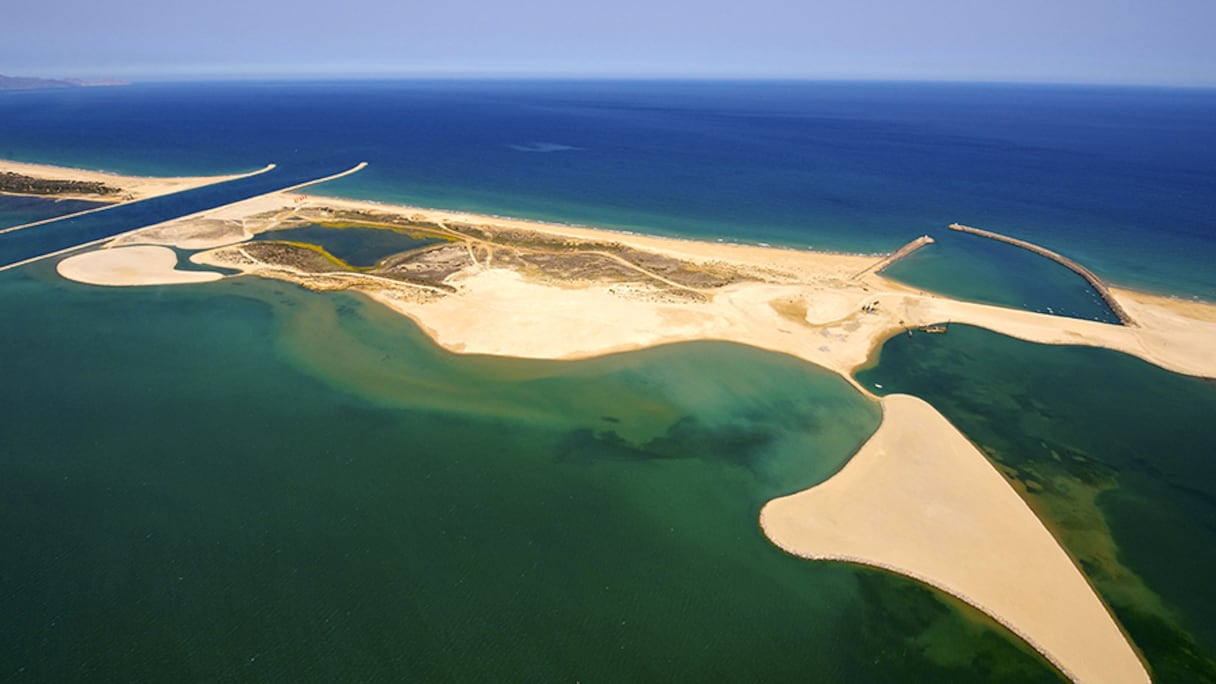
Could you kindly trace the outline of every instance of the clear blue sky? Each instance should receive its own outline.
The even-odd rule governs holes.
[[[63,0],[7,3],[0,27],[0,72],[8,75],[155,78],[369,75],[715,76],[1128,83],[1216,86],[1216,0],[546,0],[376,0],[267,2],[263,0]]]

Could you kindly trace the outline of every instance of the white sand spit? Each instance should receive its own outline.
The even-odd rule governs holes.
[[[57,266],[58,273],[65,278],[87,284],[113,286],[158,285],[197,283],[214,281],[224,277],[219,273],[213,272],[176,270],[177,254],[169,248],[156,246],[134,246],[128,247],[91,251],[64,259]]]
[[[1020,635],[1076,682],[1110,684],[1150,682],[1148,673],[1102,602],[1066,553],[1006,480],[962,434],[924,400],[902,394],[883,398],[884,418],[878,431],[836,476],[814,488],[772,501],[761,510],[761,525],[771,540],[786,551],[807,558],[845,561],[878,567],[921,580],[970,603]]]

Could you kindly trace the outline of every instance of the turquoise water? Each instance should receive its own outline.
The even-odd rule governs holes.
[[[839,564],[809,563],[775,550],[757,528],[758,509],[769,497],[807,487],[831,474],[877,425],[878,410],[839,378],[789,357],[723,343],[687,344],[569,363],[454,356],[432,346],[411,323],[361,299],[251,279],[173,288],[93,288],[56,279],[49,264],[0,275],[6,322],[0,333],[5,380],[0,438],[0,661],[4,677],[15,681],[350,680],[472,680],[805,679],[821,681],[1059,681],[1048,666],[984,617],[911,582]]]
[[[1072,271],[1055,262],[1021,248],[982,237],[942,229],[930,232],[935,242],[894,263],[881,274],[912,286],[954,298],[1076,318],[1118,323],[1118,319],[1089,283]]]
[[[1002,466],[1098,588],[1146,656],[1160,682],[1199,682],[1216,680],[1216,592],[1210,579],[1216,575],[1216,434],[1216,382],[1176,375],[1120,353],[1091,348],[1036,345],[967,326],[952,326],[948,335],[897,336],[883,345],[878,365],[856,376],[866,386],[882,385],[881,393],[910,393],[928,400]]]
[[[351,226],[335,227],[316,225],[309,225],[291,229],[270,231],[255,236],[254,240],[277,240],[299,242],[320,246],[332,255],[356,267],[367,268],[375,266],[381,259],[400,252],[416,249],[441,242],[437,239],[413,237],[403,232],[388,229]]]

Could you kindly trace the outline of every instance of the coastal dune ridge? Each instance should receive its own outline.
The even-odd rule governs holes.
[[[190,261],[294,283],[315,291],[356,291],[411,319],[438,344],[452,352],[546,359],[585,358],[683,341],[722,340],[784,353],[834,371],[865,395],[875,397],[853,377],[887,338],[943,323],[970,324],[1034,342],[1112,348],[1179,373],[1216,378],[1216,306],[1112,288],[1110,292],[1139,324],[1135,328],[955,300],[917,290],[878,275],[875,257],[669,238],[458,212],[307,195],[282,191],[123,234],[106,245],[123,256],[124,269],[111,268],[88,252],[60,261],[59,271],[98,285],[138,284],[141,262],[164,278],[164,251],[131,252],[136,245],[199,250]],[[1021,636],[1076,682],[1147,682],[1149,677],[1113,618],[1072,561],[1003,477],[945,418],[922,400],[883,398],[884,425],[842,471],[818,487],[766,504],[760,523],[772,542],[795,555],[863,562],[906,575],[966,600]],[[289,230],[307,225],[375,227],[428,237],[436,244],[382,258],[373,267],[354,269],[318,245],[293,243]],[[900,495],[898,514],[846,506],[847,500],[871,500],[882,488],[852,473],[889,469],[943,484],[944,488],[914,487]],[[1019,561],[1031,578],[1019,583],[984,558],[1006,556],[1014,547],[1027,549],[1030,560]],[[901,534],[943,554],[936,560],[898,551]],[[960,470],[945,480],[933,454],[944,453]],[[973,497],[978,492],[990,492],[995,508]],[[837,492],[836,505],[823,506],[824,492]],[[1000,549],[1006,531],[1021,541]],[[1059,598],[1059,605],[1045,605],[1035,594]],[[949,501],[959,514],[941,519]],[[836,525],[827,537],[817,523]],[[1069,634],[1087,632],[1073,644]]]

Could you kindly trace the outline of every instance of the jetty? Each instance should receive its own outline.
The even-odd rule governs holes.
[[[259,171],[211,184],[171,193],[91,209],[59,217],[55,217],[0,230],[0,272],[20,267],[40,260],[59,256],[97,245],[147,226],[202,213],[265,195],[291,192],[351,175],[367,167],[366,161],[355,166],[319,177],[308,169],[281,169],[272,164]]]
[[[899,248],[899,249],[882,259],[852,276],[852,279],[857,279],[868,273],[880,271],[888,267],[895,262],[911,254],[921,248],[934,242],[933,238],[927,235],[915,239]]]
[[[1053,251],[1032,243],[998,233],[955,223],[947,226],[952,230],[995,240],[1016,246],[1047,258],[1060,264],[1084,278],[1096,291],[1123,325],[1133,327],[1137,325],[1123,307],[1114,297],[1105,283],[1094,273],[1077,262]]]

